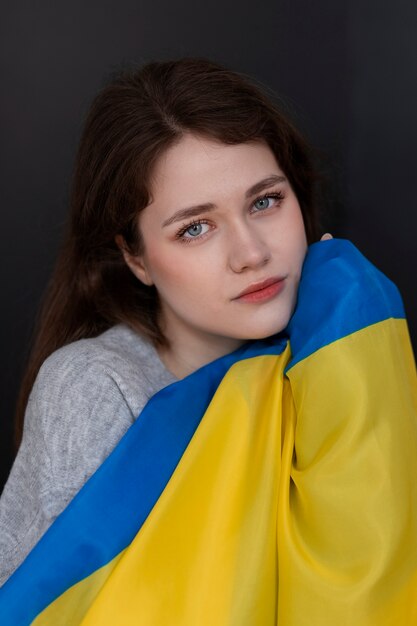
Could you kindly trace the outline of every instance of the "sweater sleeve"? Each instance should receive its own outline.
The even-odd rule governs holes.
[[[105,358],[81,347],[74,351],[68,347],[58,351],[45,361],[34,384],[26,410],[22,442],[0,500],[0,586],[10,576],[60,513],[111,451],[134,420],[131,410]]]

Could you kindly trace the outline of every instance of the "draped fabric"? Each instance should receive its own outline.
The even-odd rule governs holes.
[[[107,460],[90,479],[0,591],[0,623],[4,626],[26,625],[141,626],[179,625],[184,626],[415,626],[417,622],[417,377],[401,300],[394,285],[345,240],[330,240],[311,245],[303,269],[297,308],[286,330],[275,337],[248,343],[235,352],[217,360],[155,394]]]

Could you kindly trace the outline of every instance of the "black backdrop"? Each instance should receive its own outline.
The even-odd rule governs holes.
[[[332,202],[323,225],[337,236],[348,237],[399,286],[403,294],[413,339],[417,340],[416,249],[417,39],[417,6],[414,0],[399,0],[394,4],[371,0],[303,0],[213,1],[196,5],[192,0],[173,2],[169,0],[88,0],[34,2],[19,0],[3,5],[0,29],[1,130],[0,157],[2,234],[1,257],[1,384],[0,487],[5,480],[13,458],[12,439],[12,415],[20,377],[27,352],[36,309],[55,258],[65,218],[72,163],[83,118],[89,102],[106,75],[123,64],[190,55],[206,56],[253,76],[279,94],[290,107],[297,122],[326,157]]]

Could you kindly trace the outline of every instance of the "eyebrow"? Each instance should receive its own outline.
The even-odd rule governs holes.
[[[248,198],[264,190],[265,188],[278,183],[286,182],[285,176],[281,175],[272,175],[255,184],[250,188],[246,191],[245,197]]]
[[[162,223],[162,227],[165,227],[177,221],[197,216],[204,212],[208,212],[215,209],[216,205],[212,203],[205,203],[196,205],[177,211],[169,218]],[[262,191],[266,188],[274,184],[286,182],[286,177],[282,175],[272,175],[256,183],[245,192],[245,197],[249,198]]]

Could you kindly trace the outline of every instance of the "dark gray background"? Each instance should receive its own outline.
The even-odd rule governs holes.
[[[1,129],[0,156],[2,231],[1,262],[1,390],[0,487],[12,463],[12,415],[37,305],[56,256],[65,217],[72,164],[83,118],[92,97],[108,73],[124,64],[191,55],[206,56],[253,76],[279,94],[291,108],[293,116],[325,158],[332,204],[323,224],[336,235],[352,239],[372,261],[397,283],[403,294],[413,339],[417,338],[416,254],[417,32],[415,0],[386,3],[374,0],[302,0],[214,1],[196,4],[191,1],[86,0],[29,2],[17,1],[3,5],[0,30],[1,52]]]

